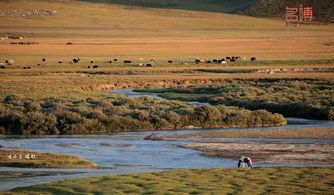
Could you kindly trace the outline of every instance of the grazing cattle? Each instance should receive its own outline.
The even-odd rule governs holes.
[[[72,59],[73,63],[77,63],[81,60],[79,58],[75,59],[76,58]]]
[[[195,59],[195,63],[198,64],[202,61],[199,59]]]
[[[114,60],[115,62],[119,60],[115,58]]]
[[[213,63],[217,63],[218,62],[217,59],[213,59],[212,61]]]
[[[57,62],[60,64],[63,62],[61,61]]]
[[[230,60],[231,62],[235,62],[237,60],[235,58],[231,58]]]
[[[230,60],[231,58],[230,57],[226,57],[226,60]]]
[[[255,61],[256,59],[256,57],[251,57],[251,61]]]
[[[27,67],[23,67],[23,69],[27,69]]]
[[[150,64],[146,64],[146,67],[152,67],[154,65]]]
[[[12,59],[8,59],[10,60],[5,60],[5,63],[8,65],[13,65],[14,64],[14,60]]]
[[[94,65],[93,68],[98,68],[99,66],[98,65]]]
[[[86,68],[90,69],[92,67],[89,66]]]
[[[155,63],[155,60],[153,59],[150,60],[151,63]]]
[[[37,64],[37,66],[40,66],[42,64]]]
[[[124,60],[124,63],[132,63],[132,61],[130,60]]]
[[[73,43],[71,42],[67,42],[66,45],[73,45]]]
[[[41,60],[44,62],[47,60],[44,58]]]
[[[29,67],[28,65],[27,69],[31,69],[30,65]]]
[[[209,60],[207,60],[206,63],[211,63],[211,61]]]
[[[248,157],[245,157],[243,156],[239,159],[238,164],[238,168],[243,168],[244,167],[244,163],[247,163],[248,167],[249,168],[253,168],[252,164],[252,160]]]
[[[168,60],[168,63],[173,63],[173,61],[172,60]]]
[[[222,61],[221,64],[226,64],[227,62],[226,61]]]
[[[90,64],[91,62],[91,64],[95,62],[91,61]]]
[[[138,64],[140,68],[141,67],[143,66],[143,63],[140,63]]]
[[[223,61],[221,60],[217,60],[217,63],[221,63]]]
[[[0,69],[5,69],[6,68],[3,64],[2,66],[1,64]]]

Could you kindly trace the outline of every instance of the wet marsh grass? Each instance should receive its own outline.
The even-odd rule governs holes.
[[[114,176],[104,176],[70,180],[66,180],[52,183],[14,189],[9,192],[4,192],[0,194],[22,194],[26,193],[41,194],[84,194],[102,194],[106,193],[119,194],[242,194],[246,193],[251,194],[264,194],[268,193],[279,194],[294,194],[298,193],[309,194],[330,194],[333,189],[333,179],[334,169],[331,167],[268,167],[264,168],[261,167],[253,169],[239,169],[231,168],[223,169],[219,168],[213,169],[204,169],[178,170],[155,173],[143,173]]]

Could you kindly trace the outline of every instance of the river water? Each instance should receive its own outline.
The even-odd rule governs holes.
[[[38,169],[22,168],[0,167],[0,190],[6,190],[18,187],[51,182],[68,178],[77,178],[102,175],[123,174],[131,173],[163,171],[174,169],[203,168],[232,167],[236,167],[236,161],[231,159],[217,158],[202,156],[200,151],[190,150],[180,146],[188,140],[172,141],[151,141],[142,139],[147,135],[154,131],[147,131],[145,132],[126,132],[96,135],[74,135],[52,136],[0,136],[0,144],[5,149],[12,149],[31,150],[39,152],[48,152],[52,153],[76,155],[93,162],[97,164],[99,168],[83,169]],[[302,119],[294,118],[288,118],[289,123],[287,126],[275,127],[255,128],[258,129],[284,129],[295,128],[318,127],[334,127],[334,122]],[[153,133],[164,135],[196,132],[203,131],[213,131],[240,130],[237,128],[233,129],[215,129],[173,130],[159,131]],[[291,141],[296,142],[334,142],[334,140],[286,140],[283,139],[274,141],[281,142],[287,142]],[[255,162],[253,166],[277,166],[277,164],[259,163]],[[19,172],[24,172],[24,174],[13,175],[12,171]],[[253,141],[258,139],[241,139],[245,141]]]

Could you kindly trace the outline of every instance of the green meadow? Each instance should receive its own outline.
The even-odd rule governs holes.
[[[264,167],[266,168],[244,169],[228,168],[181,170],[153,173],[147,173],[112,176],[104,176],[70,180],[66,180],[47,184],[18,188],[14,189],[9,192],[0,192],[0,194],[8,195],[25,194],[166,194],[261,194],[331,194],[333,190],[334,178],[333,179],[334,168],[320,167]]]

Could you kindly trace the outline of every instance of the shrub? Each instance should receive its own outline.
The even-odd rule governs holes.
[[[218,109],[213,106],[207,105],[203,105],[205,106],[200,106],[195,108],[194,111],[192,118],[195,120],[202,122],[209,122],[222,120],[221,119],[222,116],[221,113]]]

